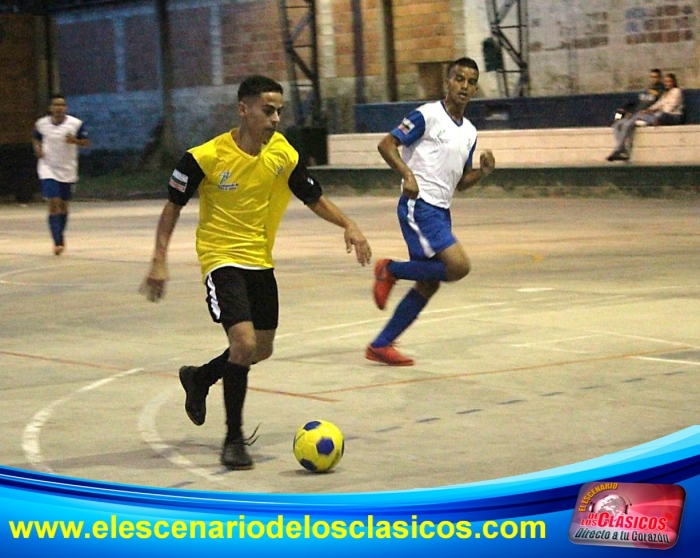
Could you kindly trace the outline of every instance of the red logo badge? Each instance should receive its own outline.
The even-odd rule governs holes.
[[[678,541],[681,518],[686,496],[685,491],[680,485],[605,482],[595,482],[582,485],[569,529],[569,538],[572,543],[596,545],[654,549],[669,549]]]

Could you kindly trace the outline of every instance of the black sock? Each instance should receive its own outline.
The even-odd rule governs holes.
[[[248,377],[249,367],[234,364],[227,362],[223,369],[223,382],[224,402],[226,413],[228,432],[226,439],[228,441],[239,440],[243,437],[242,432],[243,416],[243,408],[247,390]]]
[[[217,381],[223,377],[224,369],[229,357],[229,349],[227,348],[223,353],[209,362],[199,367],[198,373],[195,375],[196,381],[204,384],[208,387],[214,385]]]

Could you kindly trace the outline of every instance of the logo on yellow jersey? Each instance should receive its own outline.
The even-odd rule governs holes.
[[[230,177],[231,171],[224,171],[221,176],[218,186],[218,189],[226,191],[232,190],[236,190],[238,186],[238,182],[234,182],[229,184],[226,183]]]

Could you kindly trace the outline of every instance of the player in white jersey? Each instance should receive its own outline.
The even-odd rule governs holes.
[[[471,168],[477,137],[476,128],[463,116],[469,100],[478,90],[479,69],[475,61],[469,58],[461,58],[449,65],[446,80],[447,95],[443,100],[424,104],[411,113],[393,130],[382,139],[378,148],[385,161],[402,176],[401,195],[398,205],[399,221],[411,260],[404,262],[381,259],[375,265],[374,299],[380,309],[384,309],[390,292],[398,279],[412,280],[416,283],[399,304],[389,322],[366,350],[366,359],[396,366],[410,366],[415,362],[395,349],[394,341],[412,324],[443,281],[451,282],[460,280],[470,272],[470,265],[467,253],[451,231],[450,205],[455,190],[465,190],[490,174],[495,167],[495,158],[489,149],[480,154],[480,169]]]
[[[62,94],[54,94],[51,99],[49,110],[50,114],[36,121],[33,133],[33,148],[38,161],[37,169],[42,189],[42,194],[48,204],[48,222],[54,243],[54,255],[60,255],[65,248],[64,235],[68,217],[68,202],[71,198],[73,185],[78,179],[78,147],[88,147],[90,143],[83,122],[79,119],[67,114],[67,106],[65,98]]]

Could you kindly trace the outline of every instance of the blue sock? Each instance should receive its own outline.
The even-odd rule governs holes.
[[[61,213],[63,214],[58,214],[59,219],[60,237],[60,245],[64,245],[64,241],[63,234],[67,225],[67,221],[68,215],[67,213]]]
[[[48,215],[48,222],[51,234],[55,245],[61,245],[62,239],[61,216],[58,214]]]
[[[414,289],[411,289],[402,300],[397,307],[392,317],[384,328],[377,337],[371,344],[374,347],[385,347],[389,345],[397,338],[412,324],[426,305],[428,301]]]
[[[400,279],[419,281],[447,281],[447,276],[445,264],[438,260],[427,260],[423,261],[415,261],[399,262],[393,261],[386,267],[391,274]]]

